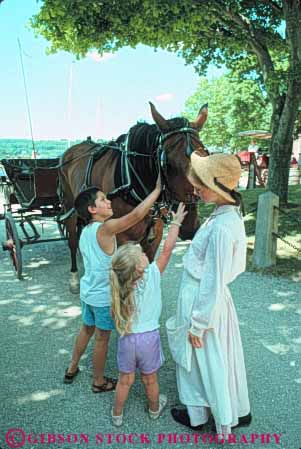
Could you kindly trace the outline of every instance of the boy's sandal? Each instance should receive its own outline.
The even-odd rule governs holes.
[[[116,389],[117,381],[117,379],[115,379],[104,376],[105,381],[102,385],[98,385],[92,384],[92,389],[93,393],[98,394],[96,393],[108,392],[112,391]],[[111,384],[112,385],[108,387],[109,384]]]
[[[105,376],[104,377],[105,381],[108,382],[109,382],[115,385],[116,387],[118,380],[118,379],[113,378]]]
[[[67,368],[65,372],[64,378],[63,381],[65,384],[69,384],[73,383],[74,378],[77,376],[80,371],[79,367],[74,373],[69,373]]]

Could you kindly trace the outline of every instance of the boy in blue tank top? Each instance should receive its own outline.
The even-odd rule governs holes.
[[[159,321],[162,307],[161,296],[161,275],[164,271],[169,261],[179,233],[179,229],[187,213],[184,204],[180,203],[171,223],[168,234],[158,258],[150,264],[146,255],[140,246],[130,243],[121,246],[113,256],[110,277],[112,309],[116,327],[120,335],[118,346],[117,360],[119,372],[119,378],[116,390],[115,401],[111,413],[113,424],[120,427],[123,422],[123,409],[131,387],[134,382],[136,369],[140,369],[142,384],[143,382],[148,402],[148,414],[151,419],[158,419],[167,404],[167,397],[159,392],[157,373],[164,360],[159,333]]]
[[[80,282],[80,296],[82,307],[82,316],[83,324],[77,337],[73,351],[71,362],[65,373],[64,383],[71,384],[79,372],[78,364],[93,334],[95,334],[95,340],[93,356],[93,375],[92,392],[97,393],[115,390],[117,380],[104,376],[104,371],[110,335],[114,325],[110,312],[110,301],[109,270],[111,263],[111,259],[116,249],[116,235],[127,230],[143,219],[159,196],[161,191],[161,185],[159,177],[155,188],[147,198],[128,214],[119,218],[111,219],[113,213],[110,200],[107,199],[105,194],[96,187],[92,187],[80,193],[75,200],[74,206],[79,216],[89,223],[84,228],[81,235],[79,245],[84,264],[84,274]]]

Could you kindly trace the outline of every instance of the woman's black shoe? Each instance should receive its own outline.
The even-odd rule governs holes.
[[[201,431],[204,427],[204,425],[192,426],[190,423],[190,419],[188,413],[186,409],[178,409],[174,408],[172,409],[171,410],[171,414],[174,420],[180,424],[190,428],[191,429],[197,431]]]
[[[252,416],[250,412],[249,414],[242,417],[239,417],[238,422],[238,424],[236,426],[232,427],[232,429],[240,427],[242,427],[250,425],[252,421]]]
[[[235,426],[231,427],[231,429],[236,429],[234,428],[242,427],[250,425],[252,421],[252,416],[250,412],[249,414],[238,418],[238,424]],[[216,426],[214,421],[211,430],[216,433]]]

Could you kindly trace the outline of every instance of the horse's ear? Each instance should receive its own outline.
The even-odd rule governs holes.
[[[152,116],[155,122],[161,131],[166,131],[168,128],[168,122],[164,118],[156,109],[154,105],[150,102],[149,101]]]
[[[207,119],[208,113],[208,103],[206,103],[200,108],[197,119],[191,122],[191,124],[199,131],[201,130],[203,126]]]

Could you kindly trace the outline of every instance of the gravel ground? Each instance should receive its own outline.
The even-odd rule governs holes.
[[[24,279],[20,282],[15,278],[8,255],[0,250],[0,277],[1,281],[0,302],[1,319],[0,336],[2,350],[0,370],[1,396],[0,448],[20,447],[25,435],[25,449],[52,447],[71,448],[125,447],[134,448],[146,446],[150,448],[217,447],[215,442],[203,442],[201,434],[199,442],[193,441],[193,433],[174,423],[168,409],[157,422],[150,421],[145,412],[146,401],[141,383],[137,381],[133,388],[125,410],[124,425],[119,429],[114,428],[110,421],[110,411],[114,393],[96,394],[91,393],[92,359],[91,344],[80,364],[82,371],[73,385],[63,385],[62,378],[70,358],[74,340],[81,323],[79,297],[68,292],[69,251],[65,242],[56,243],[27,246],[23,250]],[[252,273],[244,273],[231,286],[240,322],[248,376],[250,397],[254,419],[250,428],[235,431],[236,441],[235,448],[258,447],[297,449],[301,447],[301,411],[300,407],[301,373],[301,332],[300,328],[301,308],[301,284],[273,277],[265,277]],[[181,258],[188,244],[179,241],[163,280],[163,308],[162,323],[174,313],[182,266]],[[165,330],[163,325],[161,330],[166,362],[159,373],[161,390],[169,396],[169,407],[178,403],[175,376],[175,367],[169,354]],[[116,375],[116,335],[112,336],[106,370],[108,375]],[[4,240],[4,225],[3,220],[0,224],[0,240]],[[53,226],[44,226],[45,234],[53,233]],[[56,434],[56,442],[48,441],[48,434]],[[276,444],[274,434],[281,434],[280,444]],[[139,442],[145,433],[149,441]],[[252,444],[253,434],[258,434],[258,439]],[[18,431],[7,433],[9,429],[23,429]]]

